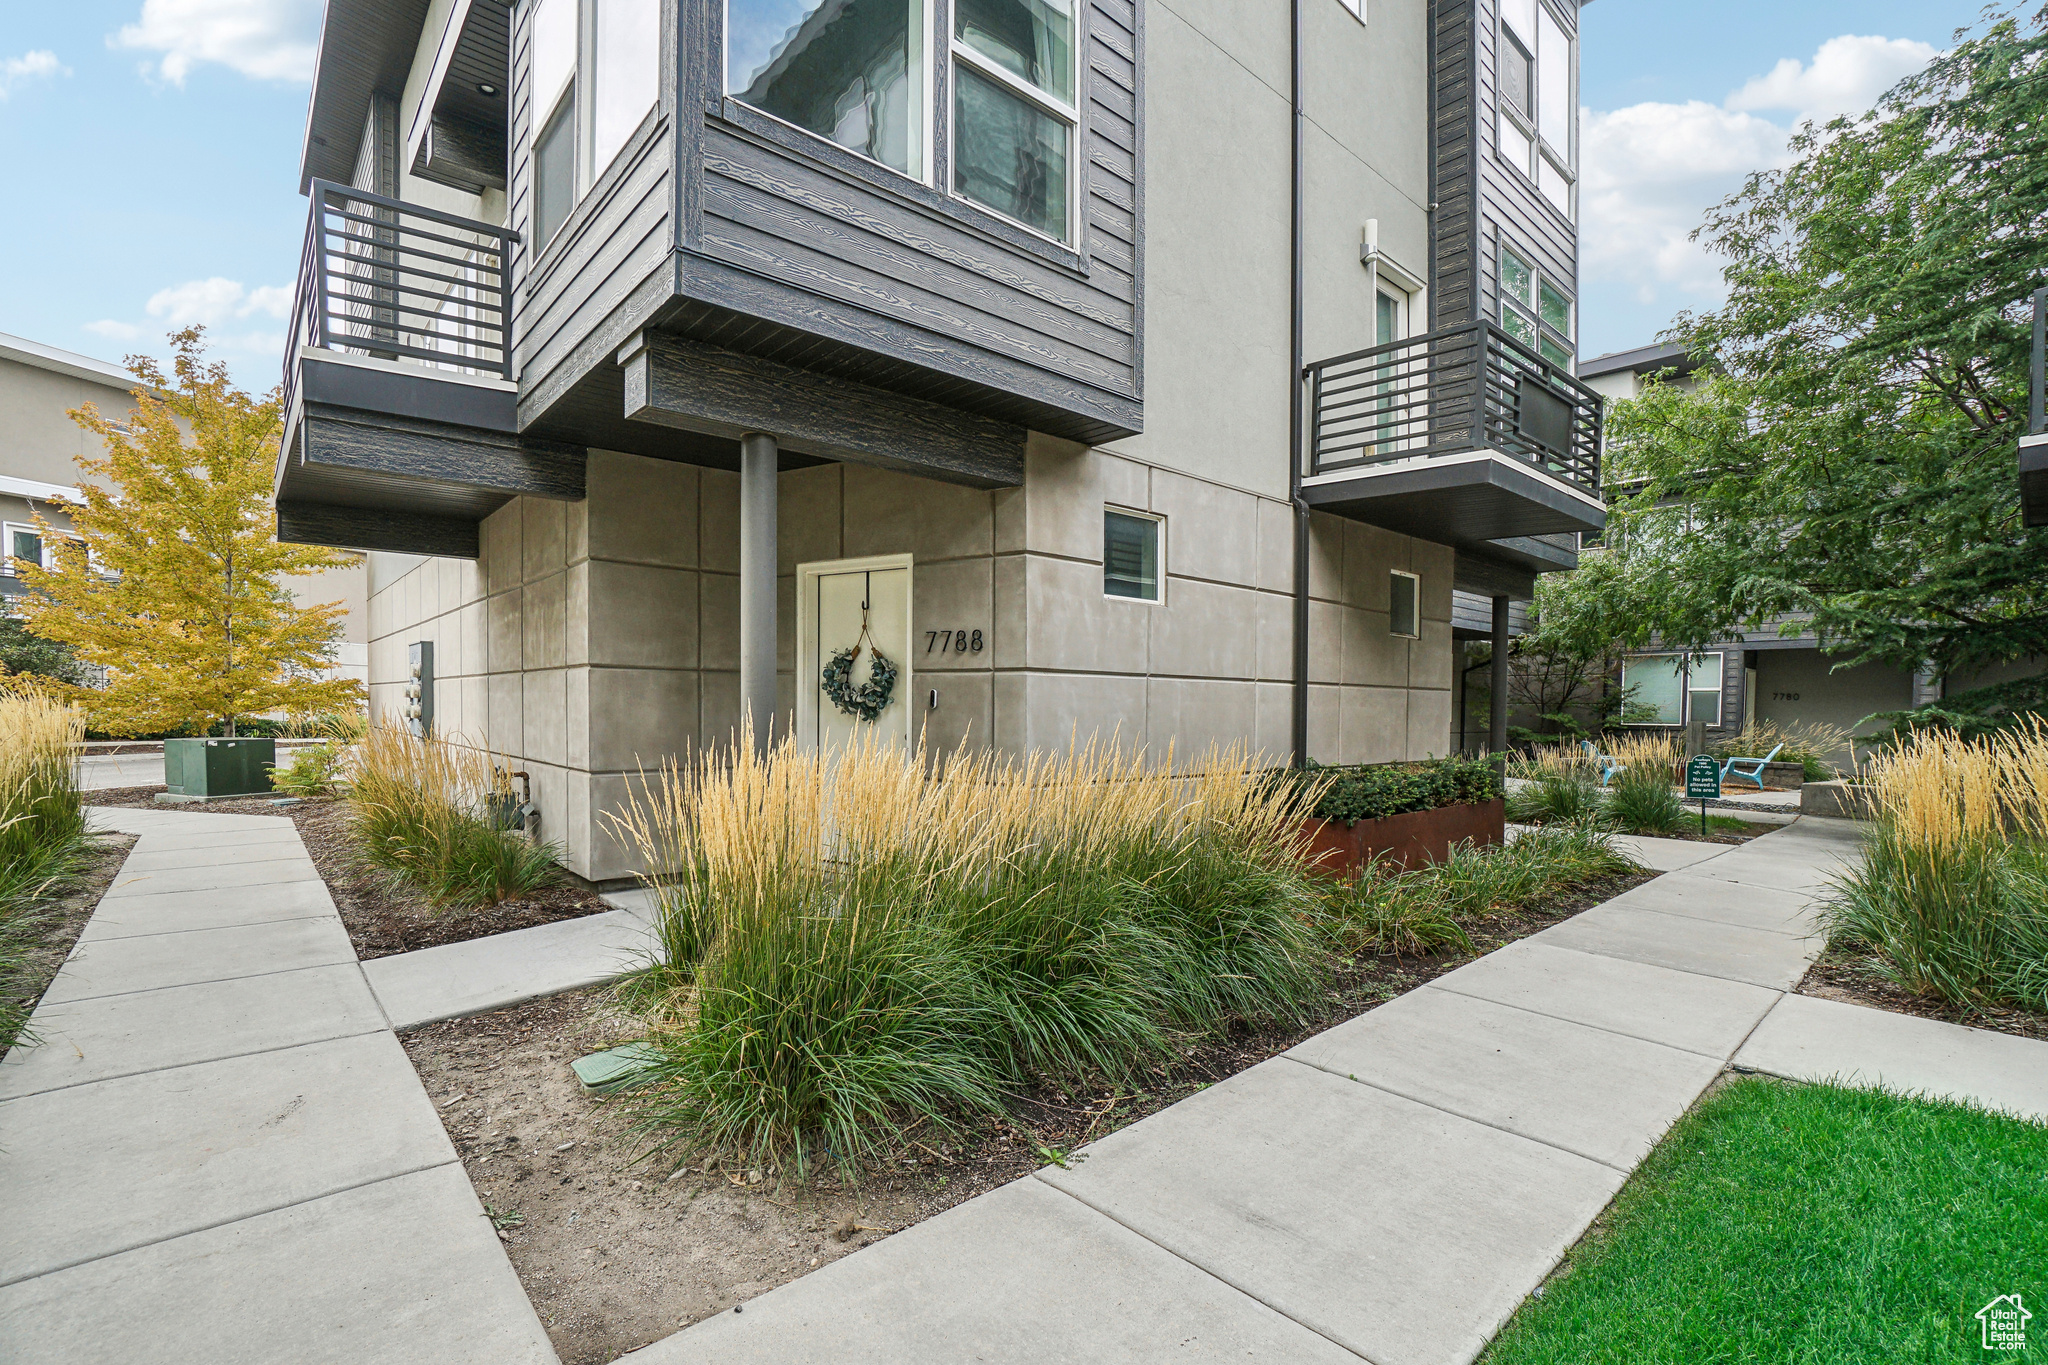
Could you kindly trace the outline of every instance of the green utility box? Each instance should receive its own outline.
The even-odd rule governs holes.
[[[165,779],[168,795],[202,799],[266,793],[273,789],[270,773],[276,759],[275,740],[270,738],[190,738],[164,741]]]

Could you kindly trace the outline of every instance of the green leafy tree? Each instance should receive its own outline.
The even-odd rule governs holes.
[[[32,632],[21,619],[0,614],[0,674],[32,675],[71,684],[81,684],[87,680],[87,672],[69,647],[57,641],[46,639]]]
[[[81,481],[79,502],[64,505],[73,527],[65,533],[43,526],[57,565],[21,569],[31,592],[19,599],[30,630],[106,673],[103,687],[50,676],[20,680],[83,706],[94,729],[117,735],[234,728],[237,718],[271,711],[324,712],[361,705],[361,683],[329,674],[346,609],[339,602],[300,607],[284,580],[353,562],[345,552],[277,542],[269,497],[280,428],[278,394],[254,397],[232,387],[224,365],[205,363],[201,329],[194,327],[172,334],[173,378],[146,357],[131,357],[137,407],[119,426],[89,403],[70,416],[105,442],[104,458],[79,457],[80,469],[113,485]]]
[[[2048,278],[2048,12],[1996,17],[1886,95],[1872,113],[1800,129],[1787,168],[1757,174],[1696,233],[1724,258],[1729,301],[1715,313],[1682,316],[1668,337],[1706,364],[1695,387],[1656,383],[1611,414],[1608,476],[1637,490],[1613,501],[1609,549],[1588,554],[1568,620],[1549,624],[1574,639],[1697,650],[1774,617],[1795,616],[1850,661],[1954,671],[2048,652],[2048,533],[2022,526],[2014,446],[2024,426],[2033,291]]]

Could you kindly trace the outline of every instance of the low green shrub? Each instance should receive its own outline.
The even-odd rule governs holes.
[[[1608,789],[1605,812],[1608,821],[1622,831],[1633,834],[1664,835],[1678,830],[1688,818],[1683,799],[1673,784],[1670,773],[1660,767],[1633,765],[1614,776]]]
[[[1496,762],[1452,757],[1413,763],[1328,767],[1310,763],[1293,780],[1322,784],[1321,794],[1309,812],[1317,818],[1347,822],[1434,809],[1459,803],[1485,803],[1503,796],[1500,770]]]
[[[329,741],[297,749],[293,754],[290,763],[273,766],[271,770],[272,785],[278,791],[300,797],[334,795],[339,788],[342,777],[342,755],[339,747]]]
[[[1600,807],[1600,789],[1595,775],[1584,767],[1544,770],[1508,795],[1506,809],[1508,820],[1536,824],[1571,823],[1596,818]]]

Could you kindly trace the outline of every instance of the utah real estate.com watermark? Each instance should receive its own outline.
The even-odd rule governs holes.
[[[2008,1351],[2026,1349],[2026,1324],[2032,1315],[2024,1306],[2021,1296],[2018,1292],[1997,1297],[1974,1315],[1982,1326],[1982,1349]]]

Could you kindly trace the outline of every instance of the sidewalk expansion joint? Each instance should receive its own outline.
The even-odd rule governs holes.
[[[95,995],[77,996],[51,1002],[53,1009],[79,1004],[214,984],[347,966],[353,958],[328,962],[304,964],[300,966],[242,973],[232,976],[163,984]],[[94,940],[100,942],[127,940]]]
[[[1443,984],[1447,977],[1421,984],[1416,990],[1434,990],[1490,1005],[1505,1008],[1599,1032],[1612,1036],[1663,1047],[1688,1055],[1715,1060],[1725,1060],[1734,1053],[1725,1054],[1699,1050],[1611,1027],[1544,1011],[1520,1004],[1500,1000],[1460,990],[1454,986]],[[1558,947],[1559,951],[1580,951]]]
[[[439,1161],[330,1188],[305,1196],[150,1238],[8,1279],[0,1279],[0,1288],[5,1288],[153,1246],[210,1231],[385,1182],[460,1163],[458,1156],[447,1161]]]
[[[10,1096],[0,1097],[0,1106],[11,1104],[71,1090],[149,1075],[181,1070],[249,1057],[282,1052],[391,1031],[383,1028],[366,1028],[350,1032],[303,1040],[277,1047],[257,1048],[187,1061],[76,1081]]]
[[[1148,1244],[1223,1285],[1270,1312],[1297,1325],[1341,1350],[1371,1365],[1382,1365],[1370,1357],[1262,1298],[1255,1292],[1153,1237],[1079,1194],[1043,1179],[1042,1172],[1033,1172],[1032,1177],[1049,1188],[1072,1199],[1083,1207],[1124,1229]]]
[[[272,924],[338,918],[335,911],[317,911],[312,913],[288,915],[275,919],[256,920],[237,924],[154,931],[138,934],[107,934],[79,940],[79,947],[98,942],[129,941],[140,938],[166,937],[185,934],[249,928]]]
[[[1342,1081],[1364,1086],[1467,1122],[1491,1129],[1521,1141],[1544,1147],[1575,1159],[1627,1174],[1634,1169],[1633,1165],[1621,1165],[1504,1126],[1495,1122],[1451,1108],[1438,1101],[1411,1094],[1380,1082],[1362,1079],[1353,1073],[1340,1073],[1328,1067],[1281,1053],[1281,1058]]]

